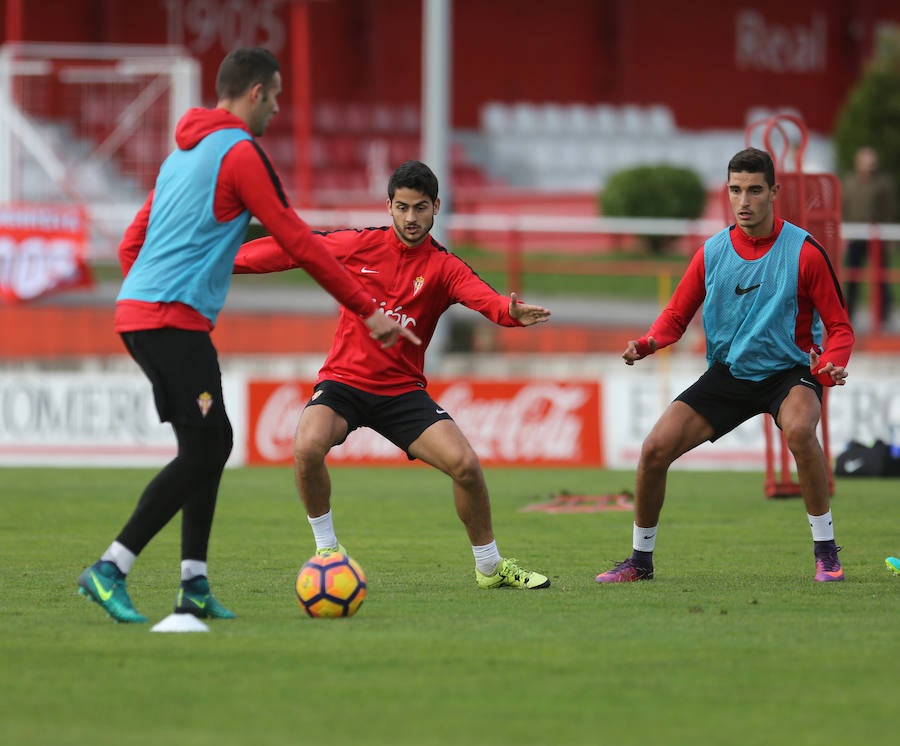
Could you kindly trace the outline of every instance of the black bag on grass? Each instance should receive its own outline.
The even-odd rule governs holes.
[[[872,446],[865,446],[855,441],[851,441],[844,452],[837,457],[835,467],[835,476],[858,477],[877,477],[896,476],[900,475],[900,459],[892,458],[890,446],[881,440],[876,440]]]

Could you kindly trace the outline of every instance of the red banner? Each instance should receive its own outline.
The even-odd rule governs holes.
[[[463,379],[435,380],[429,384],[429,394],[451,414],[478,454],[483,464],[489,466],[603,466],[600,382],[567,382],[537,380],[487,381]],[[301,411],[312,393],[312,382],[290,380],[250,381],[248,393],[247,464],[291,463],[294,432]],[[329,463],[363,465],[397,465],[409,462],[405,454],[381,436],[366,427],[353,432],[343,444],[333,449],[329,456]]]
[[[87,231],[87,218],[82,208],[76,206],[13,204],[0,206],[0,297],[9,302],[19,302],[66,289],[92,285],[92,277],[85,259]]]

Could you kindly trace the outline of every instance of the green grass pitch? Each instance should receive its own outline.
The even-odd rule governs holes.
[[[136,563],[128,581],[132,597],[151,625],[116,625],[76,593],[76,577],[116,535],[152,471],[121,469],[1,469],[0,481],[0,743],[13,745],[276,746],[295,744],[674,745],[896,744],[900,685],[900,579],[884,569],[884,556],[900,552],[900,492],[891,480],[838,480],[833,507],[846,582],[814,584],[810,534],[801,500],[765,500],[760,474],[673,472],[660,528],[654,582],[598,587],[593,576],[630,552],[631,512],[552,514],[520,510],[557,492],[614,493],[633,485],[633,473],[594,470],[487,470],[499,550],[552,577],[552,588],[535,592],[477,590],[470,548],[455,514],[447,477],[414,465],[401,469],[333,469],[334,508],[339,537],[368,574],[369,597],[355,618],[313,621],[302,614],[293,597],[293,578],[314,547],[288,468],[233,469],[224,474],[210,554],[212,590],[239,618],[210,623],[210,634],[150,634],[149,627],[171,611],[179,577],[177,520],[155,539]]]

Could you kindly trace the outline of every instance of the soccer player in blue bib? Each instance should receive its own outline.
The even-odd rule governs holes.
[[[277,111],[282,85],[279,61],[265,49],[250,48],[231,51],[221,63],[216,80],[218,103],[214,109],[192,108],[181,118],[175,131],[176,148],[162,164],[154,189],[127,230],[118,250],[124,278],[116,305],[115,326],[127,350],[149,379],[160,420],[171,423],[177,440],[177,456],[148,483],[130,517],[108,549],[78,577],[79,590],[117,622],[142,623],[148,619],[134,608],[126,587],[126,577],[140,552],[179,512],[182,518],[181,577],[174,613],[227,620],[235,616],[209,592],[207,553],[220,480],[234,440],[224,403],[218,355],[210,337],[229,289],[234,259],[253,214],[277,238],[279,250],[288,254],[337,300],[361,318],[372,337],[388,348],[402,336],[417,345],[417,337],[386,317],[358,280],[350,275],[322,245],[288,201],[274,168],[257,141]]]
[[[779,188],[770,154],[749,147],[733,156],[727,167],[727,188],[735,223],[708,239],[693,257],[670,301],[644,337],[628,342],[623,358],[627,366],[678,340],[701,305],[708,361],[708,370],[668,406],[643,443],[637,469],[632,556],[596,577],[598,583],[628,582],[653,579],[653,555],[669,467],[677,458],[707,441],[714,441],[757,414],[771,413],[796,461],[798,477],[813,540],[817,582],[841,581],[845,577],[838,556],[831,516],[827,461],[817,436],[823,386],[845,385],[854,336],[839,283],[824,248],[804,229],[776,217],[774,207]],[[824,350],[822,329],[827,332]]]

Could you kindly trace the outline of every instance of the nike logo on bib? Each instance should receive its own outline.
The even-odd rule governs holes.
[[[735,292],[739,296],[750,292],[760,287],[762,283],[758,283],[758,284],[750,286],[745,288],[741,288],[740,285],[736,285]]]

